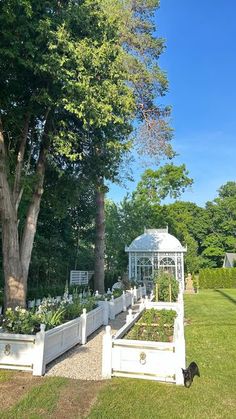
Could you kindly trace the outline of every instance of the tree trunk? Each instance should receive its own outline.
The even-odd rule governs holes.
[[[24,152],[25,144],[23,144],[20,157],[18,155],[18,163],[16,173],[16,177],[13,194],[8,181],[6,165],[7,157],[4,141],[3,130],[0,119],[0,211],[2,227],[2,240],[3,262],[5,283],[4,294],[4,308],[20,306],[25,306],[26,302],[28,272],[36,229],[37,222],[43,190],[43,185],[45,172],[46,156],[49,145],[49,136],[51,128],[51,120],[50,122],[47,115],[39,157],[36,170],[37,182],[30,206],[29,207],[22,240],[21,247],[19,243],[18,226],[17,211],[20,197],[19,196],[20,174],[23,163],[22,161]],[[28,121],[26,121],[23,140],[26,141],[28,125]]]
[[[28,210],[21,245],[20,253],[24,280],[27,284],[28,275],[32,252],[36,230],[38,218],[40,207],[43,191],[44,180],[45,176],[46,158],[48,150],[49,144],[49,138],[51,130],[51,117],[46,120],[44,131],[41,147],[36,170],[37,182],[33,196],[30,204]]]
[[[2,126],[0,120],[0,206],[2,230],[2,241],[3,265],[5,282],[4,293],[4,307],[14,307],[18,305],[24,306],[26,297],[26,285],[23,278],[22,266],[21,266],[19,246],[18,227],[17,212],[15,207],[7,177],[6,162],[6,153]]]
[[[104,292],[104,264],[105,242],[105,222],[104,199],[105,195],[104,188],[103,179],[100,180],[97,186],[96,195],[96,208],[97,208],[95,220],[95,254],[94,277],[94,285],[95,291],[98,290],[102,295]]]
[[[8,219],[3,220],[2,225],[2,238],[3,264],[5,281],[4,298],[4,307],[7,308],[9,307],[13,308],[17,306],[25,307],[26,298],[27,290],[27,283],[23,277],[23,273],[20,258],[19,245],[18,230],[18,226],[17,217],[12,216]]]

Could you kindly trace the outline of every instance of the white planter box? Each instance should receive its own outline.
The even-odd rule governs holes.
[[[5,333],[0,332],[0,369],[10,369],[32,371],[34,375],[43,375],[47,364],[74,346],[79,343],[85,344],[88,336],[103,325],[104,316],[102,307],[99,307],[86,314],[86,309],[81,316],[45,332],[45,326],[41,324],[41,331],[34,335],[28,335]]]
[[[98,301],[98,305],[101,306],[106,310],[108,310],[108,318],[111,319],[115,319],[116,315],[117,315],[123,311],[126,311],[128,307],[132,306],[139,298],[139,301],[142,297],[146,295],[146,288],[144,287],[138,287],[140,288],[135,288],[122,293],[124,294],[117,298],[113,298],[109,301]],[[108,324],[108,319],[107,322],[105,320],[104,323],[105,325]]]
[[[103,342],[103,378],[110,378],[114,376],[130,377],[169,382],[183,385],[183,381],[182,368],[185,368],[185,343],[183,329],[182,307],[177,307],[177,317],[174,326],[174,331],[173,342],[159,342],[121,339],[130,329],[142,315],[144,308],[138,313],[112,337],[110,331],[110,326],[107,326]],[[160,309],[150,305],[153,303],[148,303],[148,308],[152,308]]]

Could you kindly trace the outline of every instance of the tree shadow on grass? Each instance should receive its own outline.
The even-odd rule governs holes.
[[[216,289],[215,292],[217,292],[227,299],[234,304],[236,304],[236,299],[232,297],[228,294],[220,289]]]

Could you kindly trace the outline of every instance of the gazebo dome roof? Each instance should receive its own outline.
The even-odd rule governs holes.
[[[166,252],[170,251],[177,252],[185,251],[187,250],[183,247],[178,239],[172,235],[168,233],[168,228],[164,229],[145,229],[144,234],[141,235],[134,239],[130,246],[125,249],[128,252],[142,252],[140,251],[147,252]]]

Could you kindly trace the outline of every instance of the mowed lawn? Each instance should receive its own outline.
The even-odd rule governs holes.
[[[191,388],[178,387],[174,385],[143,380],[125,379],[118,378],[98,383],[84,382],[73,380],[57,378],[45,378],[27,379],[27,387],[24,383],[23,376],[30,377],[21,373],[10,373],[0,372],[0,400],[2,390],[9,386],[12,402],[2,410],[0,405],[0,418],[90,418],[127,418],[131,419],[178,418],[236,418],[236,290],[203,290],[197,295],[185,295],[185,316],[188,324],[185,328],[185,332],[187,347],[187,362],[196,361],[199,366],[201,377],[196,377]],[[16,398],[17,390],[21,391]],[[14,386],[10,385],[10,381],[14,382]]]
[[[113,379],[111,384],[103,389],[99,395],[97,403],[91,412],[88,418],[150,418],[236,418],[236,290],[223,289],[218,291],[212,290],[202,290],[198,295],[185,295],[185,317],[189,323],[185,328],[185,333],[187,348],[187,362],[196,361],[199,366],[201,377],[196,377],[192,385],[189,389],[168,384],[164,384],[148,381],[129,379]]]

